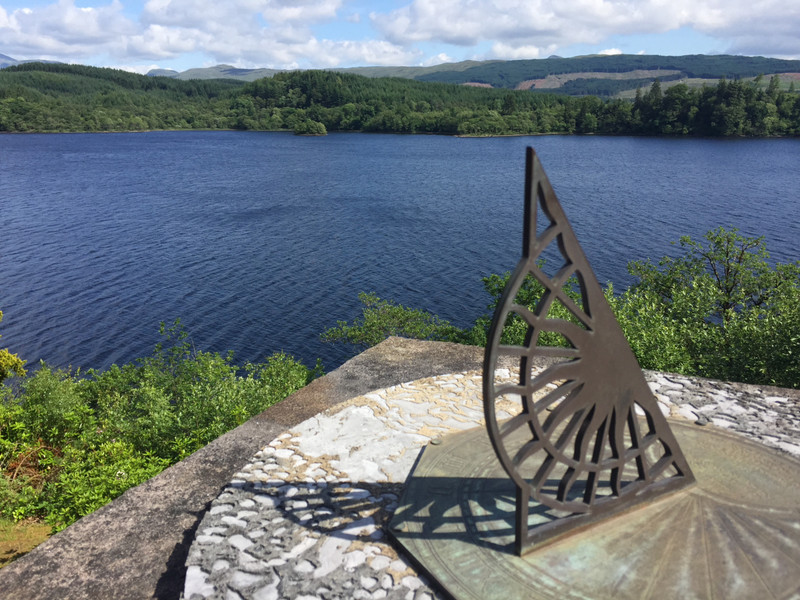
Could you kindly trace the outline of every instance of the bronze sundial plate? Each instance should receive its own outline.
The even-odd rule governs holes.
[[[407,482],[404,497],[390,525],[391,534],[416,563],[456,599],[590,599],[698,598],[711,599],[800,598],[800,462],[730,434],[673,421],[669,423],[692,467],[697,483],[693,486],[639,506],[610,519],[570,532],[519,557],[514,551],[516,487],[497,460],[484,427],[443,438],[440,444],[426,447]],[[542,514],[531,500],[529,526],[533,528]]]

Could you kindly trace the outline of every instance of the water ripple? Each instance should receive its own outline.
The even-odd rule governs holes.
[[[797,199],[785,191],[797,189],[800,140],[684,140],[562,137],[469,139],[429,136],[331,135],[313,140],[289,135],[233,132],[157,132],[141,134],[0,136],[0,195],[4,217],[0,239],[0,307],[5,313],[2,342],[31,362],[42,358],[53,364],[101,368],[148,354],[158,339],[158,322],[181,318],[197,347],[217,351],[236,350],[239,361],[260,360],[282,349],[311,364],[320,356],[329,369],[346,360],[349,350],[320,343],[320,331],[359,315],[358,291],[371,291],[406,305],[428,309],[464,327],[485,310],[488,301],[479,278],[514,268],[520,249],[524,145],[535,145],[600,281],[627,285],[626,262],[676,251],[668,243],[687,233],[695,237],[718,225],[735,226],[747,235],[765,235],[775,260],[798,259]]]

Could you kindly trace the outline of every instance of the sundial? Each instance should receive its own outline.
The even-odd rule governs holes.
[[[800,462],[734,436],[663,417],[534,151],[527,152],[522,256],[498,304],[488,338],[482,378],[486,427],[445,437],[424,449],[409,477],[402,501],[389,526],[392,537],[448,594],[456,598],[632,598],[800,598]],[[517,303],[519,290],[533,280],[542,292],[534,305]],[[505,331],[521,327],[525,330],[523,343],[508,342]]]

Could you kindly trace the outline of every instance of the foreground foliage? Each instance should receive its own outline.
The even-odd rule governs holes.
[[[750,238],[719,228],[706,234],[702,243],[683,236],[678,243],[682,252],[677,258],[665,257],[655,264],[648,261],[631,263],[628,270],[638,279],[635,284],[619,296],[608,295],[612,306],[634,351],[643,367],[728,380],[800,388],[800,262],[771,266],[763,238]]]
[[[307,384],[320,370],[310,370],[285,354],[275,354],[262,364],[247,364],[241,369],[232,363],[233,356],[195,351],[177,322],[172,328],[161,328],[166,340],[149,357],[102,372],[90,371],[84,375],[41,364],[36,372],[12,386],[0,386],[0,516],[13,519],[39,518],[58,530],[107,503],[126,490],[144,481]]]
[[[701,242],[683,236],[678,243],[681,253],[676,257],[665,257],[655,264],[649,261],[630,263],[628,269],[637,279],[631,287],[617,295],[610,284],[605,294],[641,366],[645,368],[740,382],[800,388],[800,262],[771,266],[764,239],[741,236],[737,231],[719,228],[706,234]],[[491,317],[489,313],[478,318],[472,328],[462,330],[431,314],[363,294],[364,314],[351,324],[341,322],[322,336],[329,341],[342,341],[367,346],[377,343],[389,335],[402,335],[415,338],[485,345]],[[516,303],[534,310],[543,292],[543,286],[530,276],[517,294]],[[523,345],[528,325],[517,316],[511,316],[503,331],[503,343]],[[494,275],[482,279],[491,300],[488,310],[493,311],[511,275]],[[544,345],[562,345],[567,341],[552,333],[544,333]],[[565,308],[558,318],[572,318]]]
[[[12,353],[6,348],[4,349],[0,349],[0,384],[6,379],[12,376],[23,376],[26,372],[24,368],[25,361],[19,358],[18,355]],[[3,316],[2,310],[0,313],[0,322],[2,322]]]

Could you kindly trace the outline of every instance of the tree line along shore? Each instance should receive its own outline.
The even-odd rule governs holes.
[[[692,87],[684,83],[654,81],[649,87],[638,89],[633,99],[603,98],[593,95],[575,96],[519,90],[488,88],[396,78],[372,78],[345,72],[321,71],[284,72],[248,83],[235,80],[184,80],[140,75],[112,69],[48,63],[28,63],[0,70],[0,132],[94,132],[192,129],[199,130],[232,129],[264,131],[293,131],[298,134],[319,135],[334,131],[354,131],[392,133],[420,133],[475,136],[561,134],[714,136],[794,136],[800,134],[800,97],[792,81],[788,86],[776,75],[766,78],[719,80],[716,84]]]

